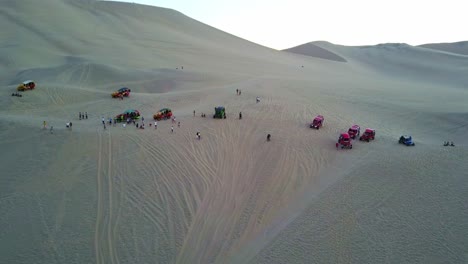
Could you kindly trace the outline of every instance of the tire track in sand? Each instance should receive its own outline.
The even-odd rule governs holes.
[[[95,234],[94,240],[96,260],[96,264],[104,263],[101,249],[100,244],[100,237],[99,239],[100,232],[100,228],[103,216],[102,211],[103,203],[101,181],[102,181],[101,176],[102,153],[102,140],[101,135],[98,131],[98,151],[97,178],[96,176],[97,182],[97,211],[96,215]]]
[[[94,244],[95,244],[96,263],[120,263],[115,248],[115,236],[117,228],[118,218],[114,222],[114,197],[112,173],[112,164],[113,160],[112,153],[112,139],[108,131],[107,153],[105,151],[104,143],[102,137],[102,133],[98,132],[98,155],[97,178],[97,207]],[[103,166],[105,154],[107,154],[107,167],[105,170]],[[106,210],[108,214],[106,217]]]

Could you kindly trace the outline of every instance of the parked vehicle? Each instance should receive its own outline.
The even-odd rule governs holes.
[[[114,98],[127,97],[130,95],[131,89],[130,89],[126,87],[122,87],[124,88],[120,88],[117,92],[112,93],[112,97]]]
[[[167,108],[164,108],[160,110],[155,114],[154,113],[153,117],[155,120],[159,120],[164,119],[162,120],[170,119],[173,114],[172,113],[171,109]]]
[[[318,130],[319,128],[323,126],[324,118],[322,115],[317,115],[313,120],[310,125],[310,128],[314,128]]]
[[[369,142],[370,140],[374,140],[375,138],[375,129],[367,128],[366,127],[365,131],[359,139],[361,141],[365,141]]]
[[[351,139],[348,133],[341,133],[336,144],[336,146],[337,150],[340,146],[341,148],[342,149],[352,149],[352,146]]]
[[[19,91],[33,90],[35,87],[36,86],[34,81],[30,80],[26,80],[28,81],[25,81],[18,86],[17,89]]]
[[[411,136],[407,135],[402,135],[399,140],[399,144],[403,144],[407,146],[415,146],[415,143],[413,141]]]
[[[354,125],[350,128],[349,128],[348,132],[349,136],[353,139],[355,139],[355,138],[360,136],[360,126],[358,125]]]
[[[140,112],[137,110],[136,110],[131,109],[127,110],[123,113],[116,116],[116,121],[119,122],[124,122],[128,119],[135,120],[140,118]]]
[[[217,106],[219,107],[215,107],[215,113],[213,117],[213,118],[226,119],[226,116],[225,107],[221,106]]]

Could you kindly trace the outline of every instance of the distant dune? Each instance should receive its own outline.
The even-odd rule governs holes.
[[[174,10],[128,3],[88,0],[1,0],[0,10],[0,264],[94,263],[98,264],[193,263],[467,263],[468,227],[468,137],[468,56],[396,43],[357,47],[349,47],[323,42],[312,42],[283,52],[260,46],[192,19]],[[337,137],[354,124],[376,129],[376,138],[371,142],[352,140],[353,149],[336,148]],[[108,121],[128,109],[140,110],[142,118],[125,125]],[[163,108],[171,108],[176,120],[159,120],[155,129],[153,115]],[[13,96],[19,83],[29,79],[36,80],[36,89]],[[121,100],[111,98],[111,93],[124,86],[131,89],[131,95]],[[402,134],[411,134],[417,146],[407,147],[397,143]],[[319,130],[309,128],[310,121],[319,114],[326,119]],[[226,107],[226,119],[214,119],[215,106]],[[443,147],[445,140],[454,141],[456,147]],[[88,119],[78,118],[85,111]]]
[[[430,49],[412,46],[405,43],[385,43],[376,45],[360,46],[349,46],[337,45],[326,42],[317,42],[315,45],[341,55],[348,61],[366,68],[370,72],[388,77],[394,80],[409,81],[414,81],[427,84],[452,85],[465,88],[468,81],[468,75],[465,74],[468,61],[465,55],[453,54]]]
[[[310,42],[310,43],[303,44],[298,46],[283,50],[283,51],[300,54],[313,57],[329,60],[341,62],[346,62],[346,59],[324,48],[317,46],[314,42]]]
[[[437,50],[449,52],[464,55],[468,55],[468,41],[460,41],[462,42],[446,43],[437,43],[420,45],[419,47],[427,48]]]

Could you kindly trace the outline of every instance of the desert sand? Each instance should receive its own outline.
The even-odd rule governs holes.
[[[468,259],[468,152],[466,135],[468,131],[468,55],[403,44],[351,47],[316,41],[288,51],[277,51],[241,39],[194,20],[174,10],[133,4],[87,0],[4,0],[0,6],[0,88],[0,149],[0,263],[397,263],[466,263]],[[376,139],[370,143],[355,141],[351,150],[336,150],[335,143],[340,132],[345,132],[353,124],[377,129]],[[132,108],[140,111],[145,119],[146,129],[117,125],[103,129],[101,118],[109,118]],[[163,107],[170,107],[181,125],[170,132],[171,121],[159,121],[157,130],[148,126],[153,114]],[[10,97],[20,82],[30,79],[37,83],[36,90],[23,92],[23,97]],[[133,90],[130,97],[123,100],[112,99],[110,93],[125,86]],[[325,115],[324,126],[318,131],[307,126],[317,114]],[[411,134],[417,146],[407,147],[397,143],[401,134]],[[226,106],[227,120],[213,119],[214,106]],[[78,112],[88,112],[89,119],[79,121]],[[41,127],[43,121],[54,128],[53,134]],[[456,147],[442,147],[445,140],[455,141]],[[201,131],[201,141],[195,138],[196,131]],[[72,130],[65,127],[66,122],[73,122]],[[272,134],[272,141],[266,142],[266,134]]]

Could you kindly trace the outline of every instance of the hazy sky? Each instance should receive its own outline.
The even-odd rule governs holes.
[[[367,45],[390,42],[402,42],[414,45],[437,42],[452,42],[464,40],[468,40],[468,0],[446,0],[442,1],[426,0],[394,0],[388,1],[366,0],[237,0],[135,0],[126,1],[175,9],[190,17],[237,36],[276,49],[284,49],[317,40],[325,40],[336,44],[351,45]]]

